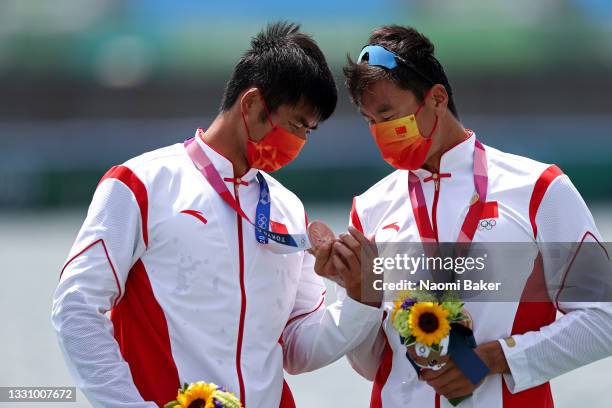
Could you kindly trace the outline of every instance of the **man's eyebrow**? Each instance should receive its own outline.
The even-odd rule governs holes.
[[[307,120],[303,117],[299,117],[298,122],[304,127],[311,130],[316,130],[318,127],[318,122],[316,125],[312,126],[311,127]]]
[[[387,104],[383,104],[377,109],[377,113],[381,114],[387,112],[391,110],[391,106]]]
[[[381,114],[388,112],[393,108],[391,106],[387,104],[382,104],[377,110],[376,108],[376,113]],[[359,109],[360,114],[365,117],[369,118],[369,114],[368,116],[362,109]]]

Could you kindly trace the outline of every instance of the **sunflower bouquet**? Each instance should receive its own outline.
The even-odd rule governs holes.
[[[219,387],[213,383],[206,383],[202,381],[189,384],[185,383],[183,387],[179,389],[176,399],[164,405],[164,408],[243,408],[240,400],[232,393],[223,388]]]
[[[444,297],[439,301],[434,295],[426,292],[402,292],[395,301],[391,316],[392,324],[398,332],[403,343],[407,348],[413,362],[419,367],[439,370],[448,360],[449,335],[451,331],[451,325],[457,323],[472,329],[471,319],[463,307],[463,303],[448,296]]]
[[[391,314],[391,322],[400,335],[400,339],[407,349],[406,355],[417,371],[424,369],[440,370],[449,360],[451,356],[451,332],[456,333],[455,338],[462,337],[462,341],[454,341],[456,351],[459,343],[466,339],[463,350],[476,346],[472,333],[472,320],[467,311],[463,308],[464,304],[449,294],[442,296],[441,299],[428,292],[410,292],[406,291],[401,293],[394,302]],[[452,405],[457,405],[470,395],[449,400]]]

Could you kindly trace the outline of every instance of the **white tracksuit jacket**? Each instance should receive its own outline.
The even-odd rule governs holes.
[[[333,362],[362,341],[382,317],[382,311],[347,298],[326,308],[324,302],[325,286],[313,270],[314,258],[303,251],[286,255],[276,254],[255,241],[254,229],[223,201],[194,166],[183,145],[180,143],[141,155],[109,170],[97,187],[85,221],[70,252],[54,296],[52,318],[64,356],[77,385],[95,407],[139,408],[160,406],[175,398],[180,384],[202,380],[226,387],[240,397],[247,408],[294,407],[291,393],[283,378],[283,367],[290,373],[307,372]],[[305,210],[299,199],[270,176],[262,172],[270,187],[272,231],[306,234]],[[225,182],[247,215],[253,220],[260,191],[254,168],[242,176],[242,183]],[[232,163],[196,137],[222,178],[234,178]]]
[[[461,403],[458,407],[491,408],[531,408],[552,407],[553,402],[548,381],[568,371],[612,354],[612,308],[610,303],[562,302],[552,293],[550,302],[475,302],[465,304],[474,321],[474,332],[477,343],[500,340],[511,371],[510,375],[489,375],[471,398]],[[509,274],[526,289],[528,278],[535,279],[551,265],[537,265],[538,253],[546,242],[593,242],[601,239],[588,208],[567,176],[555,167],[486,147],[489,180],[487,202],[497,202],[497,214],[489,213],[496,221],[493,228],[477,228],[473,242],[516,242],[531,243],[521,259],[523,267],[516,270],[498,272]],[[417,379],[416,372],[404,355],[406,351],[387,313],[381,327],[374,328],[367,340],[347,355],[353,367],[364,377],[374,381],[370,407],[398,408],[452,407],[444,397],[440,398],[428,384]],[[430,172],[422,169],[415,171],[423,187],[430,218],[436,213],[439,242],[455,242],[474,193],[473,174],[474,133],[469,138],[446,152],[441,158],[439,183],[437,189]],[[351,223],[367,234],[376,234],[377,242],[419,242],[420,238],[413,214],[408,191],[408,171],[395,171],[352,201]],[[512,347],[502,340],[512,335],[516,344]],[[602,246],[601,256],[608,262],[608,254]],[[556,311],[561,311],[565,315],[555,321]],[[385,307],[389,311],[392,305],[388,301]]]

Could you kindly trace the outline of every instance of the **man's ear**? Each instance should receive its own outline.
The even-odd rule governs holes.
[[[259,89],[255,87],[248,89],[244,91],[239,101],[240,105],[242,111],[247,117],[254,114],[257,114],[257,107],[259,106],[261,95],[261,93]]]
[[[430,106],[437,111],[439,115],[446,111],[448,104],[448,94],[445,87],[440,84],[435,84],[431,89],[430,93],[431,105]]]

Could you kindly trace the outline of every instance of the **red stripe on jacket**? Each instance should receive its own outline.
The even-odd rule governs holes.
[[[115,179],[121,182],[131,190],[138,204],[140,210],[141,218],[143,240],[146,248],[148,245],[148,196],[146,188],[142,181],[138,178],[132,170],[125,166],[114,166],[103,176],[98,185],[108,179]]]
[[[125,294],[117,306],[111,310],[111,318],[114,328],[114,336],[118,343],[122,356],[128,364],[135,384],[139,392],[145,401],[152,401],[161,406],[176,398],[177,391],[180,386],[178,371],[172,353],[167,322],[163,311],[156,299],[146,270],[142,261],[138,260],[130,271],[125,286]]]
[[[351,224],[352,222],[353,226],[363,234],[364,234],[364,230],[358,215],[356,207],[356,198],[353,198],[351,211],[350,214]]]
[[[534,262],[533,270],[526,283],[515,316],[511,334],[523,334],[530,331],[537,331],[555,321],[557,308],[549,298],[546,286],[542,257],[540,253]],[[554,407],[552,395],[549,382],[540,385],[515,394],[510,393],[505,381],[502,381],[503,408],[523,408],[527,407],[550,408]],[[551,165],[543,172],[535,183],[529,205],[529,217],[533,232],[534,241],[537,237],[538,231],[536,221],[536,215],[546,192],[554,180],[564,173],[555,165]],[[532,301],[535,299],[542,299],[542,301]]]
[[[86,247],[68,260],[64,265],[60,273],[60,280],[65,270],[69,264],[73,262],[76,258],[83,254],[96,245],[96,244],[101,243],[107,259],[109,265],[113,273],[114,277],[117,287],[118,293],[113,305],[113,307],[121,296],[122,292],[119,280],[114,266],[111,260],[105,243],[103,239],[98,239]]]
[[[385,338],[385,347],[382,356],[381,363],[374,380],[371,396],[370,408],[382,408],[382,390],[387,381],[392,369],[392,362],[393,352],[386,337]]]
[[[552,165],[543,172],[535,183],[529,205],[529,217],[533,232],[534,240],[537,236],[536,215],[544,196],[550,185],[557,177],[563,174],[562,170],[555,165]]]

